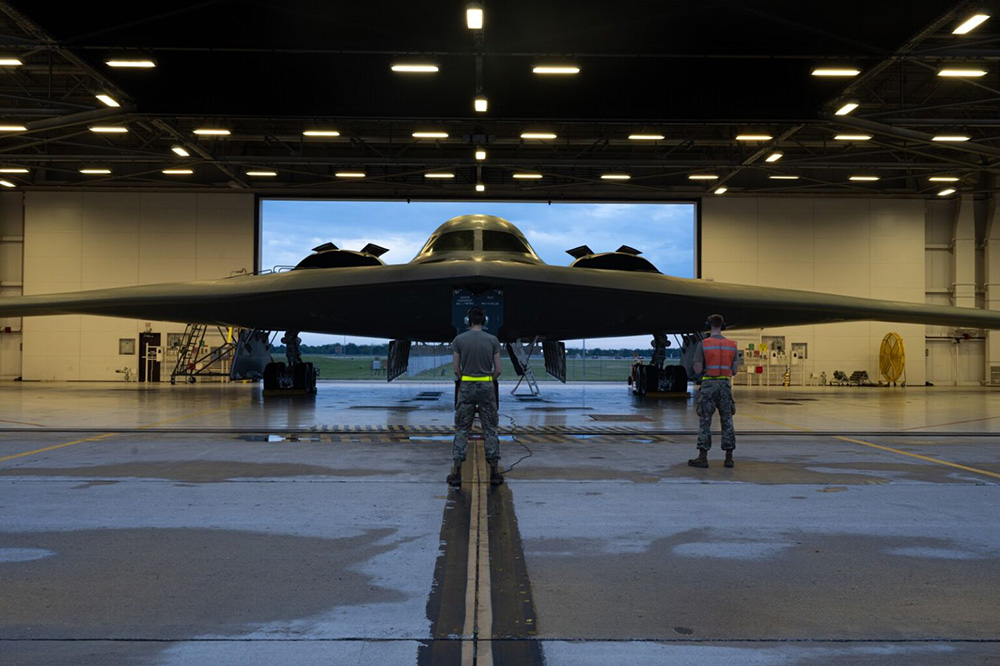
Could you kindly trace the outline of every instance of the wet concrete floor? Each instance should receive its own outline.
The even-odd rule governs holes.
[[[716,448],[708,470],[690,468],[696,420],[688,400],[637,401],[620,385],[543,386],[543,401],[500,396],[507,484],[489,488],[482,459],[467,460],[462,489],[444,484],[450,457],[450,385],[322,383],[316,399],[264,401],[254,385],[205,385],[145,388],[131,384],[0,384],[0,663],[7,664],[489,664],[1000,664],[1000,392],[983,389],[738,389],[736,467],[725,469]]]

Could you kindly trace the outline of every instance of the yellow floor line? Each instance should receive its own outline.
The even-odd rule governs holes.
[[[4,457],[0,457],[0,462],[55,450],[82,443],[99,441],[105,439],[114,435],[114,433],[104,433],[104,434],[76,440],[35,450],[11,455]]]
[[[841,436],[836,436],[835,438],[843,441],[862,445],[915,458],[922,460],[947,466],[978,474],[1000,479],[1000,473],[991,472],[931,457],[913,453],[890,447],[876,444],[862,440]]]
[[[894,448],[844,436],[832,436],[836,439],[914,458],[990,477],[1000,479],[1000,473],[993,472],[963,465],[928,456],[913,453]],[[809,433],[816,432],[810,429],[764,418],[751,415],[745,415],[750,418],[772,424],[790,428]],[[745,433],[750,435],[753,433]]]
[[[0,458],[0,462],[6,461],[59,449],[83,443],[95,442],[119,435],[118,433],[110,432],[93,436],[30,451],[14,454]],[[181,417],[170,419],[160,421],[138,427],[140,430],[185,420],[199,416],[212,413],[231,410],[241,405],[234,405],[232,406],[219,408],[197,412]]]

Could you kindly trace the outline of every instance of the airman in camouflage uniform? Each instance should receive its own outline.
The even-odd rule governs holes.
[[[735,448],[735,435],[733,421],[735,410],[730,380],[738,371],[739,361],[735,341],[724,338],[721,332],[725,325],[723,317],[716,314],[710,316],[706,324],[711,330],[710,336],[699,343],[695,351],[694,372],[702,377],[702,383],[695,401],[695,409],[700,421],[700,425],[697,446],[699,453],[697,458],[687,461],[691,467],[708,468],[707,452],[711,449],[711,424],[715,411],[719,411],[722,429],[722,449],[726,452],[725,467],[734,467],[733,452]]]

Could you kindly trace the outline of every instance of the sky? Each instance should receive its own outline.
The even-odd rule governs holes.
[[[370,242],[390,249],[380,258],[387,264],[405,263],[413,259],[435,229],[450,218],[468,214],[490,214],[506,219],[519,228],[542,260],[552,265],[569,265],[572,261],[566,250],[586,243],[594,252],[612,251],[624,244],[637,249],[664,274],[694,278],[695,262],[694,241],[696,205],[688,203],[655,204],[571,203],[444,202],[275,200],[266,199],[261,202],[262,231],[261,263],[263,269],[295,265],[318,245],[329,241],[344,249],[359,250]],[[610,338],[587,340],[587,348],[649,347],[649,335],[627,338]],[[373,339],[302,333],[303,343],[312,345],[336,342],[371,343]],[[566,341],[567,347],[580,347],[581,341]]]

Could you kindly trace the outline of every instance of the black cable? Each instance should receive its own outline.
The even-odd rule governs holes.
[[[504,416],[510,420],[511,428],[511,433],[512,440],[528,452],[512,464],[504,468],[504,472],[508,472],[520,463],[533,455],[533,450],[524,443],[518,439],[514,433],[517,427],[516,421],[512,416],[498,412],[498,416]]]

